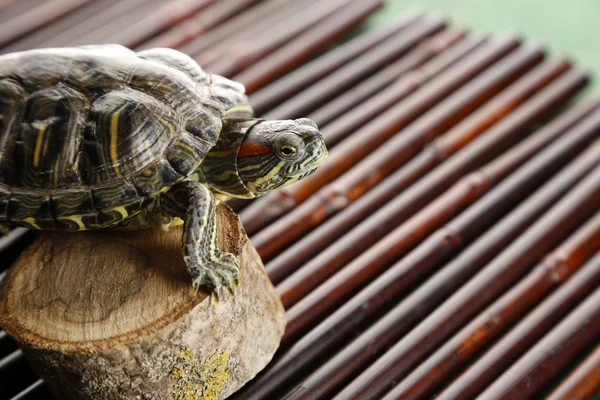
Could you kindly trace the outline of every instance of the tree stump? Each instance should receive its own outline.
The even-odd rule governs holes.
[[[21,257],[11,269],[0,290],[0,323],[9,334],[18,341],[33,367],[48,383],[57,399],[186,399],[222,399],[233,393],[265,367],[278,347],[284,331],[285,317],[282,305],[264,270],[261,260],[245,234],[236,215],[226,207],[219,205],[217,217],[219,247],[238,256],[241,262],[239,284],[233,297],[222,288],[218,302],[206,292],[195,293],[183,262],[181,246],[182,227],[172,228],[167,232],[158,229],[72,233],[45,232]]]

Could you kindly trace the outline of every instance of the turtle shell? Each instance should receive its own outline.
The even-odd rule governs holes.
[[[194,172],[218,139],[227,110],[246,100],[243,86],[216,75],[207,74],[188,56],[171,49],[153,49],[137,53],[118,45],[34,50],[0,56],[0,223],[12,223],[38,229],[96,229],[114,225],[138,212],[158,195]]]

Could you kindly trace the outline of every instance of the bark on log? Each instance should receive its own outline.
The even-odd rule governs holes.
[[[18,341],[34,368],[48,383],[57,399],[178,399],[222,399],[233,393],[265,367],[278,347],[285,325],[284,309],[265,273],[261,261],[242,228],[236,214],[221,205],[217,212],[218,238],[221,249],[236,254],[241,260],[240,280],[234,298],[222,289],[219,303],[205,292],[194,292],[181,255],[181,226],[165,232],[158,229],[123,232],[45,233],[25,252],[12,268],[0,288],[0,323],[9,334]]]

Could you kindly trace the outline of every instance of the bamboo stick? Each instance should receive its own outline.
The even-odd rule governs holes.
[[[205,50],[192,56],[202,65],[212,70],[212,63],[218,62],[221,58],[227,58],[229,53],[234,46],[240,43],[249,42],[258,42],[264,33],[264,25],[270,26],[270,31],[274,31],[273,27],[281,27],[285,22],[299,15],[308,8],[314,7],[318,0],[306,0],[306,2],[286,2],[270,13],[262,16],[261,24],[255,24],[256,20],[252,21],[249,25],[242,29],[235,27],[228,37],[218,43],[214,42]],[[275,39],[285,36],[287,32],[278,32]]]
[[[251,94],[271,82],[280,77],[328,46],[333,42],[339,39],[376,10],[383,5],[382,0],[372,0],[352,3],[345,7],[343,12],[335,14],[324,24],[320,24],[293,39],[283,47],[264,57],[257,60],[233,78],[245,85],[247,93]]]
[[[475,397],[522,354],[555,325],[583,298],[590,294],[600,284],[600,256],[597,263],[592,264],[592,274],[585,274],[583,281],[576,272],[600,249],[600,212],[548,255],[521,281],[448,341],[385,396],[385,400],[415,398],[423,398],[431,395],[440,385],[501,333],[525,314],[554,289],[564,283],[575,273],[575,277],[534,310],[527,318],[509,332],[441,394],[441,398],[470,398]],[[595,145],[595,157],[600,161],[600,142]]]
[[[245,389],[243,398],[264,398],[279,392],[304,375],[319,362],[327,358],[346,342],[366,327],[413,285],[405,279],[408,272],[440,265],[459,251],[503,214],[528,195],[590,142],[600,129],[600,98],[596,98],[572,109],[483,169],[480,175],[487,175],[487,171],[503,170],[508,168],[507,164],[520,166],[532,155],[536,155],[495,189],[405,257],[298,341],[287,340],[284,346],[292,346]],[[418,289],[397,307],[382,327],[362,336],[364,346],[355,346],[352,354],[334,361],[330,371],[343,370],[355,374],[380,352],[373,344],[382,342],[382,332],[392,341],[399,337],[451,293],[509,243],[593,168],[599,161],[591,155],[580,157],[537,193],[461,255],[451,264]],[[363,363],[352,370],[345,360],[355,357]],[[560,136],[556,143],[544,147]]]
[[[312,120],[321,128],[374,95],[382,91],[407,72],[416,68],[443,52],[462,40],[466,34],[465,30],[450,27],[422,42],[406,55],[370,77],[365,79],[336,98],[311,113],[307,117]],[[331,146],[331,136],[328,134],[326,145]]]
[[[42,379],[38,379],[38,380],[27,388],[11,399],[12,400],[46,400],[51,398],[46,383]]]
[[[600,206],[600,167],[596,167],[591,173],[519,237],[474,277],[409,333],[405,336],[340,392],[336,398],[359,399],[374,399],[379,398],[390,389],[394,381],[401,379],[436,347],[523,275],[544,253],[553,248],[587,218],[590,211],[597,212]]]
[[[405,99],[435,77],[459,62],[486,42],[486,38],[478,36],[467,39],[427,62],[421,67],[414,69],[421,60],[417,57],[410,56],[419,49],[421,45],[400,60],[394,65],[397,69],[396,71],[399,75],[398,79],[370,98],[363,99],[358,96],[357,100],[362,101],[360,107],[350,108],[342,115],[322,129],[326,146],[331,149],[363,126],[395,104]],[[382,80],[381,74],[377,73],[371,79],[378,82]],[[342,98],[350,92],[346,92],[328,104],[337,104],[337,100]],[[425,44],[431,40],[427,40]]]
[[[242,71],[255,62],[271,53],[294,38],[310,29],[314,29],[325,20],[329,19],[343,9],[350,7],[352,3],[359,0],[331,0],[327,2],[317,2],[312,6],[304,8],[297,14],[291,16],[270,27],[267,31],[263,30],[255,37],[246,37],[225,50],[220,57],[208,63],[206,69],[224,76],[232,76]]]
[[[269,85],[257,91],[250,96],[250,101],[257,115],[261,115],[277,104],[294,95],[309,86],[314,84],[325,76],[395,35],[421,20],[421,14],[411,14],[382,29],[370,31],[360,35],[353,39],[336,47],[325,54],[297,69]]]
[[[150,38],[137,46],[138,50],[148,49],[162,47],[177,48],[204,34],[214,27],[242,12],[246,9],[251,7],[260,0],[221,0],[212,4],[203,11],[196,14],[182,21],[166,31]]]
[[[532,348],[512,366],[477,398],[482,399],[516,399],[529,398],[538,393],[542,386],[555,376],[563,368],[591,343],[597,340],[600,334],[600,288],[597,288],[591,295]]]
[[[38,6],[46,0],[33,0],[27,1],[7,0],[3,0],[0,11],[0,23],[7,21],[16,17]]]
[[[263,196],[242,212],[241,217],[245,228],[251,235],[291,210],[304,201],[323,185],[335,179],[352,166],[356,165],[356,160],[364,157],[372,150],[417,118],[425,111],[441,101],[448,95],[473,78],[503,56],[515,49],[520,44],[515,36],[509,36],[494,41],[471,54],[461,63],[447,70],[436,79],[423,86],[417,93],[392,107],[375,119],[368,125],[358,130],[353,136],[360,139],[341,143],[329,154],[329,158],[317,173],[299,182],[295,185]]]
[[[424,39],[440,31],[445,27],[446,23],[442,18],[426,18],[419,24],[412,25],[399,34],[398,38],[388,40],[382,45],[376,47],[321,80],[318,86],[306,88],[299,93],[264,115],[265,119],[276,119],[299,118],[316,109],[357,83],[404,55]]]
[[[459,178],[488,161],[490,153],[503,151],[512,145],[514,141],[538,120],[552,111],[569,98],[583,85],[585,78],[583,72],[575,71],[566,74],[540,93],[516,113],[492,128],[443,164],[436,168],[404,192],[382,207],[368,219],[360,223],[316,257],[304,265],[300,271],[295,274],[296,278],[304,274],[304,282],[310,281],[312,288],[345,266],[343,270],[329,279],[326,285],[329,289],[322,288],[316,289],[322,294],[341,285],[351,290],[350,282],[359,283],[349,278],[362,273],[367,261],[374,264],[369,267],[367,276],[373,276],[379,271],[374,265],[384,268],[388,259],[400,256],[404,250],[397,246],[408,231],[403,231],[410,226],[417,231],[406,243],[414,243],[428,231],[418,227],[415,214],[423,216],[430,212],[441,217],[445,213],[457,212],[469,203],[468,197],[462,197],[477,187],[483,192],[470,194],[473,201],[497,182],[494,177],[504,177],[507,170],[513,170],[515,165],[509,164],[506,169],[498,169],[495,173],[499,175],[467,177],[455,189],[450,188]],[[285,304],[289,304],[290,297],[298,299],[306,289],[296,280],[291,280],[280,291]],[[302,319],[303,309],[317,299],[317,294],[311,294],[295,312]],[[447,196],[452,196],[454,208],[445,208],[443,199],[437,198],[447,189]],[[329,307],[329,303],[321,303],[319,307],[324,310]],[[333,305],[338,296],[328,295]],[[311,314],[318,318],[317,308]],[[288,326],[290,333],[294,324],[290,322]],[[390,245],[396,249],[390,251],[386,250]],[[443,213],[439,214],[434,211],[437,207]],[[379,240],[377,247],[370,249]],[[345,289],[337,294],[347,293]],[[339,279],[349,279],[344,283]]]
[[[342,211],[400,167],[404,165],[438,135],[444,132],[458,122],[462,123],[453,128],[464,129],[465,125],[469,127],[469,133],[463,144],[478,136],[482,132],[563,72],[570,66],[564,60],[557,65],[543,68],[541,72],[533,73],[533,79],[527,74],[523,77],[524,83],[518,83],[516,91],[510,87],[506,89],[507,95],[499,95],[497,100],[483,106],[470,117],[475,119],[475,128],[469,118],[460,122],[460,118],[497,93],[531,68],[542,59],[541,49],[530,49],[526,48],[498,64],[428,112],[386,143],[386,148],[392,148],[392,151],[377,151],[363,160],[332,183],[321,188],[321,190],[288,214],[253,236],[252,240],[262,257],[267,260],[332,216]],[[488,120],[481,124],[482,115]],[[436,165],[435,161],[431,164],[430,169]],[[535,74],[541,74],[540,78],[535,78]],[[465,96],[471,90],[471,96]]]
[[[123,2],[119,2],[119,0],[102,0],[91,2],[88,7],[83,7],[65,16],[54,23],[45,26],[18,40],[7,46],[2,48],[2,53],[7,53],[27,50],[35,48],[52,47],[60,46],[61,42],[55,39],[71,29],[79,25],[87,25],[89,31],[90,27],[89,23],[93,23],[94,17],[100,13],[120,7],[125,8],[135,7],[136,3],[140,3],[145,0],[135,0]],[[133,2],[133,5],[128,4]]]
[[[492,132],[482,136],[470,146],[465,147],[461,153],[466,159],[452,158],[422,180],[423,184],[419,183],[416,188],[399,197],[380,210],[377,214],[358,226],[350,232],[351,240],[347,241],[345,236],[338,242],[344,246],[351,246],[344,253],[326,251],[321,254],[335,257],[332,264],[319,264],[321,256],[315,259],[317,270],[344,267],[288,310],[287,315],[288,323],[284,340],[296,337],[317,321],[321,319],[351,294],[379,274],[392,262],[405,254],[441,224],[479,198],[514,169],[516,165],[504,158],[488,167],[485,174],[476,173],[468,175],[430,203],[415,201],[420,199],[419,192],[430,193],[431,183],[440,182],[440,186],[448,185],[462,175],[482,165],[492,151],[500,151],[511,145],[515,137],[510,135],[496,136]],[[575,75],[567,74],[564,80],[560,79],[549,89],[554,89],[570,81],[576,84]],[[344,258],[348,257],[347,253],[358,251],[363,252],[346,265]],[[383,231],[392,231],[369,248],[370,243],[376,241],[378,235],[384,235]],[[369,243],[365,245],[356,240],[358,236]],[[310,272],[314,271],[312,262],[308,264]],[[417,272],[423,274],[427,270],[421,267]],[[561,96],[547,96],[551,99]],[[436,184],[435,191],[440,190]]]
[[[260,21],[265,24],[272,24],[275,19],[287,14],[284,13],[297,11],[299,2],[294,2],[290,0],[268,0],[262,2],[243,13],[222,24],[203,35],[186,44],[181,46],[179,50],[190,55],[202,64],[206,61],[205,57],[212,52],[215,57],[236,39],[254,29],[258,29],[256,21]],[[310,5],[310,1],[305,6]]]
[[[278,284],[320,252],[329,244],[357,225],[369,215],[383,206],[385,202],[398,195],[413,182],[425,175],[426,171],[420,168],[419,157],[412,162],[394,174],[377,186],[371,191],[341,213],[337,215],[296,243],[269,263],[266,268],[272,281]],[[523,143],[524,159],[530,155],[529,151],[537,151],[567,129],[587,115],[600,105],[600,96],[589,100],[576,107],[534,137],[548,138],[538,142],[528,139]],[[317,278],[320,268],[312,269],[307,265],[278,286],[278,292],[283,298],[284,304],[292,304],[296,301],[295,297],[303,291],[312,290],[321,280]],[[514,116],[509,115],[506,121],[500,123],[508,130],[521,130],[534,121],[536,117],[524,117],[528,106],[524,106],[525,111],[518,110]],[[433,154],[432,158],[442,157],[452,149],[445,148],[444,141],[432,143],[433,149],[422,154]],[[448,186],[438,182],[432,182],[431,187],[442,186],[441,191]],[[334,253],[338,247],[334,247],[329,250],[328,255]],[[315,277],[314,281],[308,284],[307,277]],[[540,115],[540,113],[531,108],[534,115]],[[326,265],[312,262],[309,265]],[[456,133],[461,130],[457,126]],[[450,137],[454,135],[449,133]]]
[[[131,48],[135,47],[147,39],[177,24],[192,15],[199,12],[212,3],[214,0],[175,0],[153,10],[141,18],[137,18],[134,23],[118,31],[109,32],[109,35],[101,39],[101,43],[119,43]]]
[[[119,31],[132,24],[138,19],[140,15],[146,15],[159,6],[160,0],[134,0],[132,1],[121,1],[115,6],[106,8],[102,12],[98,12],[95,16],[76,25],[71,26],[67,29],[59,32],[58,36],[50,37],[45,37],[44,41],[40,43],[39,47],[60,46],[75,46],[101,43],[107,36],[113,32]]]
[[[472,36],[463,40],[453,47],[437,56],[418,70],[412,71],[387,90],[382,91],[370,101],[364,103],[354,112],[348,113],[338,120],[337,124],[332,124],[331,129],[322,130],[328,149],[334,146],[339,141],[378,114],[393,104],[408,96],[424,84],[446,69],[459,61],[484,43],[486,38],[479,36]],[[314,76],[323,71],[320,61],[318,66],[311,64],[309,70],[299,76],[295,76],[289,83],[299,82],[304,78]],[[228,204],[234,211],[239,212],[249,205],[251,201],[244,199],[231,199]],[[408,70],[414,66],[416,62],[420,62],[420,58],[407,56],[405,60],[398,63],[398,68]],[[339,55],[347,55],[357,48],[353,42],[352,47]],[[439,36],[454,36],[449,32],[445,31]],[[286,81],[287,76],[273,84],[277,86],[280,81]],[[282,90],[289,90],[289,85],[282,85]],[[304,67],[295,71],[304,71]],[[329,67],[329,63],[322,66]],[[332,62],[338,62],[334,58]],[[357,46],[363,42],[355,44]]]
[[[48,24],[87,4],[90,0],[49,0],[23,12],[0,24],[0,47],[3,47],[19,38]]]
[[[561,383],[547,398],[547,400],[560,400],[583,399],[590,398],[600,390],[600,379],[597,378],[600,376],[600,344],[582,363],[578,365],[572,373],[565,379]]]

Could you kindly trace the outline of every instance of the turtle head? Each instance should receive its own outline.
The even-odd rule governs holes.
[[[248,130],[239,149],[237,159],[237,166],[239,177],[247,189],[255,196],[259,196],[268,191],[291,184],[315,172],[327,156],[327,152],[323,138],[314,122],[305,118],[295,120],[261,121]]]

